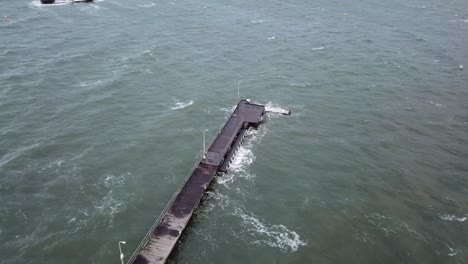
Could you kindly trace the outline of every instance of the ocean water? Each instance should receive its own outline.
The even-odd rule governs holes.
[[[175,263],[468,263],[468,6],[465,0],[316,1],[294,0],[223,0],[139,1],[103,0],[90,4],[69,4],[42,6],[37,0],[0,1],[0,255],[2,264],[25,263],[119,263],[118,241],[126,240],[123,251],[127,260],[192,166],[202,147],[202,130],[210,139],[224,122],[237,101],[237,85],[239,81],[240,95],[275,108],[292,109],[292,116],[270,114],[258,130],[250,132],[234,160],[229,173],[215,180],[169,261]]]

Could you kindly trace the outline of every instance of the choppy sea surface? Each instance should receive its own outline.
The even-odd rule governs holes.
[[[292,109],[292,117],[270,114],[258,130],[250,132],[232,164],[230,173],[215,180],[169,262],[180,263],[468,263],[468,9],[468,0],[391,0],[387,1],[223,0],[101,0],[91,4],[68,4],[43,6],[37,0],[0,1],[0,255],[2,264],[25,263],[119,263],[118,241],[126,240],[123,250],[126,258],[132,253],[192,166],[202,146],[202,133],[205,128],[209,140],[226,119],[237,101],[237,85],[239,81],[240,95],[272,107]]]

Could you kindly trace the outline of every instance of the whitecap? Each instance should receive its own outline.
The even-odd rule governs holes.
[[[151,4],[147,4],[139,5],[140,7],[147,8],[156,6],[157,5],[153,2],[149,3]]]
[[[321,50],[325,49],[324,48],[323,46],[320,47],[312,48],[312,51]]]
[[[252,243],[260,245],[267,245],[273,247],[278,248],[282,251],[287,252],[296,252],[300,246],[306,246],[307,242],[302,240],[297,232],[289,230],[286,226],[282,225],[270,225],[264,221],[260,220],[259,218],[252,214],[248,214],[244,213],[240,208],[236,208],[234,215],[240,216],[243,220],[243,224],[247,229],[249,235],[253,236],[255,240]]]
[[[268,40],[275,40],[277,38],[274,36],[270,37],[269,36]]]
[[[183,109],[193,104],[193,100],[188,101],[190,102],[176,102],[176,105],[173,107],[171,107],[172,110],[176,110]]]
[[[439,217],[443,220],[452,221],[456,221],[463,222],[467,220],[467,217],[466,216],[462,217],[458,217],[454,215],[444,214],[440,214]]]
[[[260,24],[264,22],[264,20],[251,20],[250,22],[253,24]]]

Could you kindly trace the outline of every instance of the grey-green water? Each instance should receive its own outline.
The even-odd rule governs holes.
[[[233,164],[231,173],[216,180],[171,259],[170,263],[468,263],[468,74],[460,65],[468,65],[468,2],[464,0],[397,0],[383,1],[225,0],[139,1],[107,0],[88,5],[72,4],[45,7],[28,0],[0,2],[0,263],[119,263],[118,240],[127,240],[124,251],[127,258],[133,251],[191,167],[202,145],[203,128],[211,138],[237,100],[237,81],[241,81],[241,95],[274,107],[290,108],[294,113],[290,118],[271,114],[260,129],[251,133]]]

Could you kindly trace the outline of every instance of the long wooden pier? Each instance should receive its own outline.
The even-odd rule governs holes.
[[[260,123],[265,112],[265,106],[252,103],[248,100],[241,100],[228,120],[199,162],[194,167],[190,175],[183,184],[183,186],[173,197],[140,245],[130,259],[128,263],[139,264],[158,264],[165,263],[170,254],[202,198],[205,191],[214,177],[219,172],[225,172],[230,161],[236,150],[241,143],[246,131],[251,127],[257,127]]]

